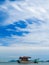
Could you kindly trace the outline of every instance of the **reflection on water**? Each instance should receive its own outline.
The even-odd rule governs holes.
[[[11,63],[0,63],[0,65],[49,65],[49,63],[43,63],[33,64],[35,63],[27,64],[20,64],[15,62],[13,63],[9,62]]]

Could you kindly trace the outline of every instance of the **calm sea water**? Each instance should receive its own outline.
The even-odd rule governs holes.
[[[13,63],[0,63],[0,65],[49,65],[49,63],[44,63],[32,64],[34,63],[30,64],[25,64]]]

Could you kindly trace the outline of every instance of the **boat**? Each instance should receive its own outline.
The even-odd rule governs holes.
[[[19,60],[17,60],[18,63],[22,63],[27,64],[32,62],[29,60],[31,57],[23,56],[24,57],[19,57]]]
[[[39,59],[34,59],[33,63],[38,63],[39,61]]]

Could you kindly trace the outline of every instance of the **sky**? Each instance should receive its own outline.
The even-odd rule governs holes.
[[[31,56],[32,58],[33,59],[38,58],[42,59],[47,60],[49,59],[49,6],[48,8],[49,4],[49,0],[0,0],[0,62],[3,61],[7,61],[13,59],[18,59],[20,55],[21,56]]]

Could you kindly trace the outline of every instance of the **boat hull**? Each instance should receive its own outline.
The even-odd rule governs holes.
[[[32,62],[30,61],[19,61],[18,59],[18,63],[28,64]]]

